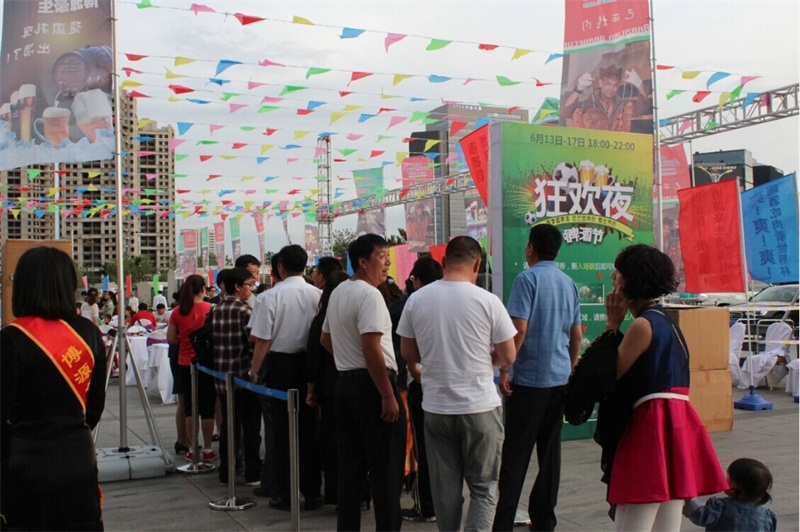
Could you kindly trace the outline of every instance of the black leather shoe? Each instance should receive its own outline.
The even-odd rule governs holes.
[[[252,490],[253,494],[260,497],[267,497],[271,498],[276,496],[276,493],[274,491],[266,489],[262,487],[257,487]]]
[[[269,502],[269,507],[278,510],[287,511],[291,511],[291,504],[289,500],[279,496],[277,497],[273,497]]]

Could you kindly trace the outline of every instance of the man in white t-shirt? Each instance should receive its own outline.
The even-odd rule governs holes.
[[[361,521],[360,501],[363,486],[368,470],[374,505],[376,530],[400,530],[402,523],[400,501],[404,462],[406,434],[406,415],[397,390],[397,365],[393,349],[391,317],[384,299],[376,287],[386,281],[390,264],[388,244],[382,236],[366,233],[353,241],[348,248],[348,257],[355,272],[351,279],[342,283],[332,292],[321,337],[321,344],[333,354],[339,377],[335,392],[339,478],[337,522],[337,530],[360,530]]]
[[[255,338],[255,343],[249,377],[255,380],[259,374],[265,375],[264,382],[269,388],[284,391],[297,388],[301,398],[306,396],[305,364],[308,337],[311,321],[317,312],[321,291],[305,281],[303,275],[308,259],[307,253],[300,245],[289,245],[280,250],[279,270],[283,281],[258,297],[258,303],[248,325],[252,325],[251,335]],[[318,508],[321,485],[321,474],[317,458],[318,450],[314,439],[316,413],[301,400],[299,412],[300,481],[300,490],[305,500],[305,509],[312,510]],[[272,509],[290,510],[289,432],[288,427],[289,419],[285,401],[278,399],[268,398],[272,418],[273,452],[265,459],[273,461],[276,467],[276,479],[278,494],[270,500],[269,504]]]
[[[501,401],[495,385],[493,367],[512,364],[516,356],[514,341],[516,330],[500,299],[475,285],[481,261],[481,250],[477,241],[467,236],[459,236],[449,241],[445,253],[443,278],[414,292],[406,303],[397,331],[401,338],[401,353],[409,364],[422,363],[423,408],[425,415],[425,438],[437,524],[440,530],[490,530],[493,521],[504,431],[500,412]],[[462,526],[462,485],[465,480],[470,489],[470,503],[466,523]]]
[[[153,298],[152,307],[156,309],[159,304],[164,304],[166,308],[167,306],[167,300],[165,296],[161,293],[160,292],[156,294],[157,295]]]

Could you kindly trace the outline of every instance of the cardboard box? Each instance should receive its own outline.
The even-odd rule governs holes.
[[[728,368],[729,346],[729,310],[725,307],[706,307],[702,308],[691,308],[671,309],[667,310],[673,320],[677,323],[686,339],[690,356],[690,368],[692,372],[697,371],[720,370]]]
[[[733,400],[732,381],[730,370],[696,371],[691,371],[690,392],[690,401],[709,432],[730,431],[733,426]]]

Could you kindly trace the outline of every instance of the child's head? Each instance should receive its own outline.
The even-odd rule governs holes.
[[[740,458],[731,463],[727,470],[727,474],[730,487],[726,492],[733,499],[744,502],[749,502],[760,505],[765,504],[771,500],[769,492],[773,482],[771,473],[765,465],[757,460],[746,458]]]

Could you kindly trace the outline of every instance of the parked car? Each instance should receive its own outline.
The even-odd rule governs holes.
[[[758,280],[752,280],[749,284],[747,292],[731,292],[703,293],[697,294],[696,298],[700,306],[729,306],[743,304],[747,302],[753,296],[771,285]]]
[[[745,343],[745,349],[752,351],[759,351],[757,342],[765,337],[766,329],[773,323],[782,320],[786,314],[786,321],[794,330],[794,339],[798,337],[798,283],[766,287],[744,304],[729,306],[731,325],[739,321],[749,326],[751,341]]]

